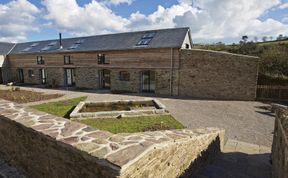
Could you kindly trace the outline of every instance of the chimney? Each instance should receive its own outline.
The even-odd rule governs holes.
[[[59,33],[59,48],[62,49],[63,48],[62,41],[62,35],[63,34]]]

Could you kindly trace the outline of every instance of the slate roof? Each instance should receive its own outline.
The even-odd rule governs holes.
[[[93,51],[123,50],[127,49],[150,48],[181,48],[186,35],[189,30],[188,26],[187,28],[176,28],[155,30],[143,31],[123,33],[103,35],[92,36],[84,37],[70,38],[62,39],[63,48],[59,50],[59,39],[50,40],[19,43],[14,47],[10,54],[40,53],[65,52]],[[146,32],[156,32],[155,35],[149,44],[145,46],[137,46],[137,44],[141,39]],[[68,49],[73,45],[79,40],[83,40],[82,44],[79,44],[78,48],[72,49]],[[57,43],[53,46],[47,47],[51,42]],[[41,50],[46,47],[49,49],[45,51]]]
[[[8,54],[8,52],[12,49],[15,44],[13,43],[8,43],[0,42],[0,55],[4,55]]]

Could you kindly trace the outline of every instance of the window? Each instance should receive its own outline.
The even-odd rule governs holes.
[[[74,44],[67,49],[75,49],[79,47],[81,45],[79,44]]]
[[[34,43],[30,45],[30,47],[34,47],[39,45],[39,43]]]
[[[34,76],[34,71],[30,69],[29,71],[28,69],[28,74],[29,78],[35,77]]]
[[[142,39],[136,44],[139,46],[144,45],[148,45],[149,43],[152,39]]]
[[[32,47],[28,47],[24,49],[23,48],[22,52],[26,52],[30,50]]]
[[[71,61],[71,56],[64,56],[64,64],[72,64]]]
[[[130,73],[126,71],[121,71],[119,74],[119,80],[122,81],[130,81]]]
[[[43,57],[44,56],[37,56],[37,63],[38,65],[42,65],[45,64]]]
[[[141,37],[140,41],[135,45],[138,46],[145,46],[149,45],[149,44],[156,34],[156,32],[147,32]]]
[[[185,47],[186,49],[190,49],[190,45],[187,43],[185,43]]]
[[[48,46],[55,46],[57,43],[57,41],[53,41],[49,43]]]
[[[98,63],[99,64],[110,64],[109,58],[108,60],[105,56],[105,54],[99,54],[97,55]]]
[[[50,50],[51,46],[45,46],[45,47],[40,50],[42,51],[46,51]]]

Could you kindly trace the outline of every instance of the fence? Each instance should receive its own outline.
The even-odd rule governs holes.
[[[271,100],[284,101],[288,101],[288,86],[284,86],[266,85],[258,85],[257,88],[257,99],[260,100]]]

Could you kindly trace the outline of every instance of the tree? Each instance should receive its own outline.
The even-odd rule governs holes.
[[[283,40],[283,34],[280,34],[277,38],[277,40]]]
[[[263,36],[262,39],[263,42],[266,42],[267,40],[267,36]]]
[[[248,39],[248,36],[246,35],[244,36],[242,36],[242,41],[243,39],[244,43],[246,43]]]

